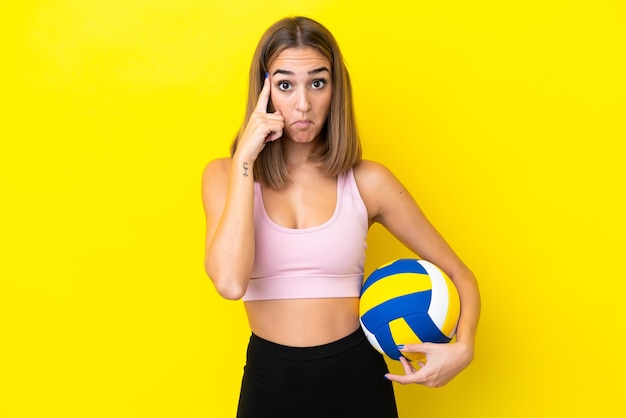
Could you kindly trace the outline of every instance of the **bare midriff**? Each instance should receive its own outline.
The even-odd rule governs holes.
[[[264,300],[248,301],[244,303],[247,312],[249,324],[253,333],[262,338],[279,344],[296,347],[307,347],[325,344],[338,340],[352,333],[359,327],[358,310],[359,299],[355,297],[345,298],[293,299],[279,300]]]

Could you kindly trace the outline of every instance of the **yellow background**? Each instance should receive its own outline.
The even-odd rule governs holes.
[[[203,271],[203,216],[200,198],[200,174],[207,161],[224,154],[243,116],[248,66],[257,41],[266,27],[286,15],[303,14],[320,20],[337,36],[351,72],[365,157],[386,163],[408,187],[431,219],[478,276],[484,303],[475,363],[445,388],[396,387],[401,417],[455,417],[618,416],[623,413],[624,341],[624,156],[625,128],[624,5],[620,0],[434,1],[273,1],[35,0],[0,4],[1,88],[0,131],[0,417],[232,417],[235,411],[248,331],[241,303],[220,300]],[[374,227],[369,240],[367,272],[385,262],[409,254],[380,228]]]

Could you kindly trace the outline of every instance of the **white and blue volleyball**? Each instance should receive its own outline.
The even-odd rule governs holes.
[[[450,278],[440,269],[428,261],[416,259],[400,259],[382,266],[371,273],[362,285],[359,309],[361,325],[370,343],[380,352],[392,359],[397,360],[403,356],[415,361],[424,361],[424,356],[419,353],[400,353],[397,346],[401,344],[413,344],[425,342],[448,343],[454,337],[460,313],[460,304],[458,292]]]

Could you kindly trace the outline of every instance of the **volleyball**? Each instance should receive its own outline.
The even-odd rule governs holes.
[[[363,283],[359,305],[359,311],[361,326],[368,340],[378,351],[392,359],[397,360],[402,356],[414,361],[424,361],[425,357],[420,353],[399,353],[398,344],[413,344],[426,342],[447,343],[454,337],[460,313],[460,302],[457,290],[450,278],[440,269],[428,261],[416,259],[399,259],[380,267],[371,273]]]

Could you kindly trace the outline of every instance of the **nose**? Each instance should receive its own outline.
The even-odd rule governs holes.
[[[309,97],[309,95],[306,89],[302,89],[298,92],[296,100],[296,110],[303,113],[307,113],[311,108],[311,103]]]

